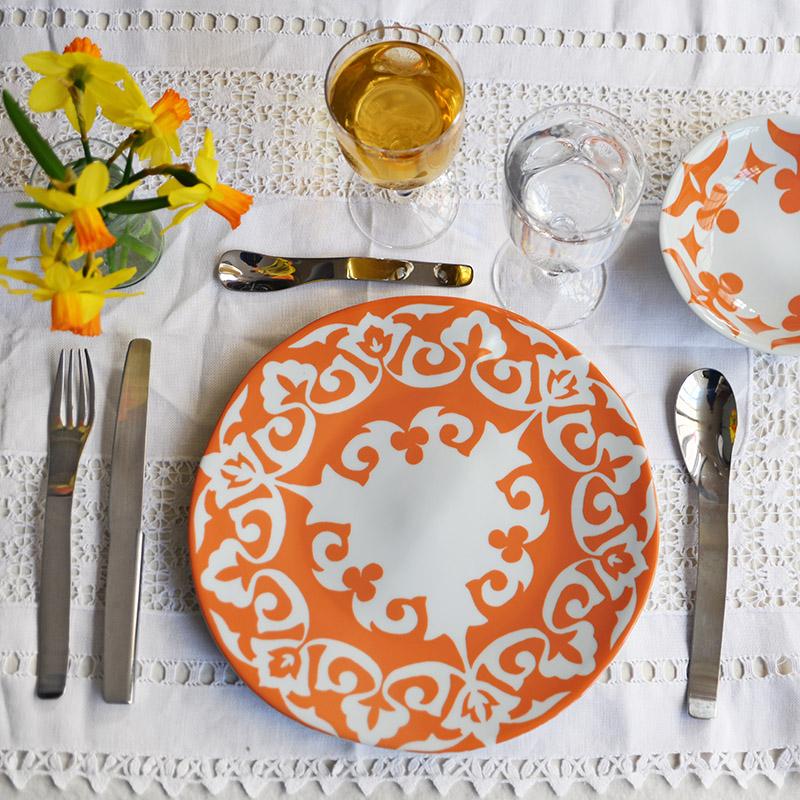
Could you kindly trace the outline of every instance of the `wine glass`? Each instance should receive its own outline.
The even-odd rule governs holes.
[[[600,301],[606,285],[605,261],[617,250],[638,209],[646,182],[646,167],[641,147],[624,120],[603,109],[580,103],[567,103],[545,108],[522,123],[511,138],[505,154],[504,212],[510,237],[495,259],[492,283],[503,305],[552,329],[566,328],[589,317]]]
[[[454,176],[448,168],[460,144],[463,126],[464,84],[461,70],[450,51],[438,40],[418,30],[397,25],[377,27],[350,40],[333,57],[325,78],[326,103],[341,152],[355,172],[348,186],[348,208],[357,227],[371,240],[388,247],[416,247],[436,239],[449,227],[456,215],[459,202]]]

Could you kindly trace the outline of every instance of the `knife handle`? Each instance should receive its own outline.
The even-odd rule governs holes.
[[[71,575],[71,546],[70,541],[72,494],[64,495],[48,494],[46,501],[41,561],[37,635],[38,639],[37,674],[36,695],[41,698],[56,698],[61,696],[65,689],[69,650],[70,599]]]
[[[467,286],[473,281],[473,268],[467,265],[399,259],[374,258],[370,257],[292,258],[278,257],[249,251],[235,250],[226,252],[219,258],[216,273],[223,286],[231,291],[266,292],[279,291],[317,281],[346,280],[390,282],[401,282],[423,286],[456,288]]]
[[[716,717],[716,702],[719,679],[727,581],[728,541],[727,496],[722,503],[707,498],[701,491],[699,499],[698,571],[694,618],[688,679],[688,712],[693,718],[710,719]]]
[[[109,558],[109,581],[113,579],[113,591],[107,591],[104,634],[103,696],[106,703],[133,703],[134,687],[134,675],[140,594],[140,583],[143,549],[141,530],[136,531],[128,545],[123,541],[115,541],[113,559]],[[113,532],[119,540],[125,532],[118,529]]]

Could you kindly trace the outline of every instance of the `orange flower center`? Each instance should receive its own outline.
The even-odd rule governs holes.
[[[236,228],[240,223],[241,217],[250,207],[253,201],[252,197],[231,187],[218,183],[212,194],[205,203],[209,208],[223,216],[230,224],[232,228]]]
[[[188,100],[171,88],[166,90],[160,99],[151,107],[156,116],[155,123],[162,131],[170,133],[176,131],[181,123],[191,118]]]
[[[105,249],[112,246],[116,242],[116,238],[112,235],[106,226],[102,216],[97,208],[89,207],[75,210],[72,215],[72,220],[76,231],[78,243],[81,252],[93,252]]]
[[[90,39],[86,37],[77,37],[64,48],[63,53],[78,52],[83,53],[98,59],[102,57],[101,49]]]
[[[71,332],[79,335],[94,336],[101,334],[100,314],[98,313],[87,320],[87,305],[92,303],[92,298],[88,298],[77,292],[66,292],[53,295],[51,306],[51,329]]]

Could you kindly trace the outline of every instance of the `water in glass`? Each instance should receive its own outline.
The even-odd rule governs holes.
[[[576,271],[598,266],[616,249],[636,210],[643,183],[641,168],[624,142],[608,127],[588,119],[568,119],[548,126],[522,131],[517,141],[512,143],[506,162],[506,211],[510,235],[517,247],[540,268],[551,274]]]

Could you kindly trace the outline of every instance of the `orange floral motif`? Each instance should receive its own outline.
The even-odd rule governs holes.
[[[521,526],[512,526],[507,533],[497,529],[491,532],[489,538],[489,542],[493,547],[502,551],[502,558],[507,562],[511,563],[519,561],[522,557],[524,547],[528,534],[525,528]]]
[[[631,570],[635,565],[635,561],[633,557],[624,546],[620,545],[609,548],[601,557],[604,569],[615,579]]]
[[[686,263],[677,251],[671,247],[663,251],[672,258],[685,279],[690,292],[689,304],[694,304],[705,308],[726,325],[733,335],[737,336],[740,331],[729,319],[725,312],[731,313],[739,309],[734,296],[743,290],[743,280],[734,273],[723,273],[718,280],[713,274],[706,271],[700,272],[696,281]]]
[[[357,599],[361,601],[370,601],[375,595],[376,591],[375,582],[383,576],[383,569],[378,563],[370,563],[362,568],[350,567],[343,572],[342,579],[345,586],[354,591]]]
[[[793,133],[783,130],[772,121],[768,119],[767,124],[769,133],[775,144],[794,158],[797,165],[797,170],[793,171],[787,167],[778,171],[775,177],[775,187],[784,190],[779,203],[782,210],[787,213],[795,213],[800,211],[800,134]]]
[[[750,318],[739,315],[736,316],[742,323],[746,325],[748,329],[757,334],[772,330],[776,330],[776,327],[766,323],[760,315],[756,314],[755,316]]]
[[[422,446],[428,442],[429,438],[428,434],[422,427],[413,427],[406,431],[398,431],[391,435],[391,444],[397,451],[405,451],[405,455],[406,461],[410,464],[417,464],[422,460],[423,456]]]
[[[758,157],[751,144],[742,167],[735,177],[738,179],[749,180],[758,183],[759,179],[768,169],[772,168],[776,164],[767,162]]]
[[[789,300],[788,307],[789,315],[782,322],[782,326],[786,331],[791,333],[800,334],[800,294]],[[777,339],[772,342],[772,349],[793,344],[800,344],[800,335],[796,335]]]
[[[373,358],[381,358],[387,354],[391,346],[391,335],[386,333],[376,326],[370,326],[364,333],[363,341],[359,345],[362,351],[367,355]]]
[[[272,651],[268,663],[268,670],[270,674],[276,677],[281,678],[288,676],[296,677],[299,671],[301,662],[299,653],[296,647],[281,647]]]
[[[728,136],[723,132],[719,143],[706,158],[695,164],[683,162],[683,181],[677,197],[671,204],[663,209],[664,213],[677,217],[682,216],[693,203],[701,203],[696,216],[697,222],[703,230],[711,230],[715,223],[723,233],[732,233],[738,228],[739,220],[737,213],[725,207],[729,198],[728,192],[722,184],[715,184],[709,192],[707,187],[711,177],[722,163],[728,151]]]

